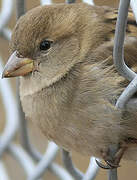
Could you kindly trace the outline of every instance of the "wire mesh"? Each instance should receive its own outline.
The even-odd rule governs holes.
[[[3,103],[5,107],[6,113],[6,125],[4,130],[0,137],[0,157],[2,157],[4,151],[13,156],[23,169],[26,175],[26,179],[31,180],[39,180],[43,178],[43,174],[48,171],[52,172],[58,179],[63,180],[91,180],[95,179],[97,174],[99,170],[94,157],[91,157],[88,169],[87,169],[86,173],[83,173],[74,166],[71,158],[70,153],[64,150],[62,154],[64,164],[67,170],[62,167],[54,162],[59,148],[54,142],[50,142],[45,153],[41,154],[31,143],[28,136],[27,128],[27,124],[21,111],[21,109],[18,109],[17,104],[11,89],[9,80],[0,80],[0,92],[2,96]],[[122,94],[118,100],[116,104],[117,108],[123,108],[125,104],[132,96],[136,92],[137,88],[137,79],[136,74],[127,67],[124,62],[124,53],[123,49],[124,38],[124,34],[127,18],[127,11],[130,3],[133,10],[137,22],[137,1],[135,0],[120,0],[119,13],[117,25],[115,37],[114,52],[114,63],[121,74],[123,76],[131,81],[129,85]],[[3,0],[0,15],[0,35],[4,38],[9,41],[11,36],[11,30],[6,27],[10,19],[12,13],[14,9],[14,1],[10,0]],[[5,165],[3,159],[0,162],[0,180],[9,180],[8,172]],[[21,0],[16,1],[17,12],[17,20],[25,11],[25,1]],[[117,170],[115,169],[109,171],[108,176],[108,180],[117,180]],[[22,137],[22,142],[17,145],[13,140],[17,132],[17,131],[21,131]],[[52,0],[42,0],[39,2],[43,5],[47,5],[52,4]],[[83,2],[93,5],[95,3],[91,0],[83,0]],[[0,73],[3,69],[2,59],[0,56]],[[74,3],[76,0],[67,0],[66,3]],[[121,68],[121,64],[124,65],[124,74]],[[21,124],[21,130],[19,127]],[[112,151],[113,152],[115,148],[113,148]],[[124,31],[119,31],[119,29],[122,30]]]

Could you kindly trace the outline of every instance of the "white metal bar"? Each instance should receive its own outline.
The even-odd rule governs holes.
[[[120,109],[124,108],[124,107],[126,103],[137,91],[137,75],[130,83],[122,93],[118,99],[116,105],[117,108],[122,108]]]
[[[78,169],[74,166],[69,152],[63,149],[62,150],[62,159],[65,166],[69,173],[77,180],[82,180],[84,176],[84,174]]]
[[[136,21],[137,23],[137,0],[131,0],[130,3],[130,5],[133,11]]]
[[[52,0],[40,0],[41,5],[51,5],[52,4]]]
[[[35,166],[33,161],[30,157],[23,149],[23,148],[14,144],[10,144],[8,148],[9,151],[13,156],[19,163],[23,168],[27,175],[28,176],[34,172],[35,170]]]
[[[96,163],[96,159],[97,161],[101,161],[100,160],[94,157],[91,157],[90,160],[89,166],[87,170],[83,179],[81,180],[94,180],[100,168],[99,167]]]
[[[74,180],[72,176],[63,168],[57,164],[56,163],[52,163],[50,166],[50,170],[61,180]]]
[[[130,2],[130,0],[120,0],[119,11],[116,26],[115,36],[114,45],[113,54],[114,64],[118,72],[124,77],[130,81],[131,81],[136,75],[137,74],[130,69],[128,67],[125,63],[124,58],[124,45],[125,34],[127,22],[128,10]]]
[[[0,31],[0,35],[6,39],[6,40],[10,41],[12,32],[11,31],[10,29],[6,28],[5,28]]]
[[[0,180],[9,180],[8,174],[5,167],[4,163],[1,161],[0,162]]]
[[[24,14],[25,14],[26,8],[26,0],[16,0],[16,19],[18,20],[20,17],[21,16]]]
[[[71,4],[71,3],[75,3],[76,0],[66,0],[66,3]]]
[[[55,158],[59,148],[55,143],[51,142],[50,142],[47,149],[45,154],[43,156],[39,163],[35,169],[36,170],[31,173],[33,174],[30,174],[29,179],[30,180],[36,180],[40,178],[52,162]]]
[[[83,0],[83,2],[91,5],[95,5],[94,2],[94,0]]]
[[[2,6],[0,16],[0,31],[6,26],[11,16],[13,8],[13,0],[2,0]]]

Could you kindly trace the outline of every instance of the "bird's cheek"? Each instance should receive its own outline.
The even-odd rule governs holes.
[[[32,59],[20,57],[17,57],[17,52],[15,51],[10,57],[7,63],[4,68],[2,75],[3,78],[12,77],[20,76],[24,76],[33,71],[34,67],[34,61]]]

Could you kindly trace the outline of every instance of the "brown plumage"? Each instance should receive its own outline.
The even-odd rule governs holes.
[[[125,143],[127,147],[124,158],[137,160],[137,148],[134,143],[137,139],[137,118],[135,112],[123,111],[117,110],[115,107],[116,100],[129,82],[119,75],[113,65],[112,55],[115,25],[117,16],[117,10],[106,7],[93,7],[82,3],[77,4],[67,5],[63,4],[39,7],[33,9],[20,18],[13,31],[12,39],[10,44],[11,52],[17,51],[17,55],[20,59],[25,58],[33,59],[34,68],[31,72],[20,78],[20,94],[23,110],[26,116],[26,120],[31,120],[39,126],[44,135],[69,151],[74,150],[86,155],[90,155],[102,157],[102,152],[107,152],[109,146],[113,144],[121,144]],[[125,60],[129,66],[136,70],[137,66],[137,26],[134,20],[133,14],[129,10],[129,16],[127,28],[127,33],[125,43]],[[40,45],[46,38],[50,42],[48,50],[40,50]],[[4,74],[6,71],[10,67],[6,66]],[[17,74],[9,75],[6,76],[17,76]]]

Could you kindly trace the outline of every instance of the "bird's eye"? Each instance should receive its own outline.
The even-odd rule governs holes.
[[[45,40],[41,42],[40,45],[40,50],[48,50],[51,46],[51,45],[53,42],[54,41]]]

